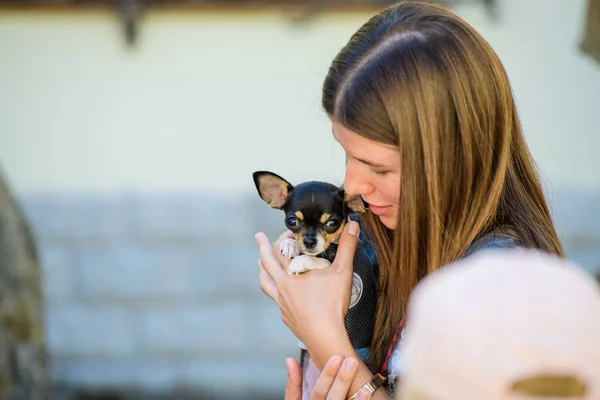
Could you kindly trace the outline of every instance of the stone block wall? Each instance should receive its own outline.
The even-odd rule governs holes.
[[[255,393],[258,398],[282,398],[285,375],[284,357],[298,355],[297,342],[280,320],[278,309],[259,289],[256,262],[258,257],[253,237],[255,231],[264,230],[273,241],[282,231],[283,219],[279,211],[269,209],[256,195],[220,196],[182,194],[174,195],[71,196],[25,196],[20,202],[37,238],[41,257],[46,301],[46,336],[51,358],[51,373],[54,382],[68,387],[111,388],[160,393],[169,398],[169,393],[182,390],[194,393],[208,393],[211,398],[234,398]],[[555,219],[569,256],[591,273],[600,269],[600,191],[569,191],[555,193],[550,199]],[[210,391],[218,387],[221,397]]]
[[[216,387],[228,389],[232,394],[254,392],[262,396],[281,395],[285,377],[284,357],[297,355],[296,342],[279,318],[278,310],[258,287],[257,264],[258,255],[253,237],[256,230],[265,230],[274,240],[281,231],[282,217],[259,200],[243,196],[224,198],[196,195],[175,196],[131,196],[109,197],[41,196],[22,198],[21,204],[38,240],[46,301],[46,335],[51,358],[52,379],[57,383],[92,388],[113,388],[164,393],[180,390],[207,392]]]

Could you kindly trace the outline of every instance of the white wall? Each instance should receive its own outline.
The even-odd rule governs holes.
[[[0,161],[17,192],[57,191],[184,190],[206,189],[233,192],[252,189],[249,174],[254,169],[273,169],[294,180],[313,178],[341,180],[343,175],[342,154],[331,138],[330,128],[319,104],[321,83],[332,57],[367,15],[328,16],[303,27],[294,27],[275,13],[253,14],[151,13],[143,23],[137,49],[127,50],[116,17],[98,12],[33,13],[6,12],[0,15]],[[498,22],[490,20],[480,6],[457,10],[489,39],[502,58],[512,80],[530,147],[550,185],[600,187],[600,158],[594,154],[599,147],[597,114],[600,109],[600,67],[578,52],[577,46],[584,19],[585,1],[501,0],[502,12]],[[311,148],[317,162],[307,163],[302,150]]]
[[[66,13],[62,14],[9,14],[0,16],[0,108],[1,112],[0,159],[18,191],[140,190],[191,189],[245,190],[252,182],[250,174],[253,169],[272,168],[296,177],[320,176],[324,179],[339,177],[341,154],[331,140],[330,128],[319,108],[320,86],[332,55],[363,17],[326,21],[308,29],[295,29],[275,14],[241,15],[150,15],[144,23],[138,48],[128,51],[112,15]],[[317,163],[307,164],[300,151],[311,145],[318,151]],[[328,161],[334,154],[337,162]]]

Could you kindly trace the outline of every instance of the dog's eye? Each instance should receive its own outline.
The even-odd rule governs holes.
[[[296,217],[290,217],[286,219],[286,225],[289,227],[295,227],[298,225],[298,221]]]
[[[336,219],[332,218],[327,221],[325,225],[329,228],[336,228],[340,225],[340,221]]]

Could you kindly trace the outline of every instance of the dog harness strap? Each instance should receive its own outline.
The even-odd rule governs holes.
[[[388,363],[388,361],[396,345],[398,338],[399,335],[402,329],[403,322],[403,318],[402,318],[398,326],[398,328],[392,339],[392,341],[387,351],[386,356],[385,356],[383,365],[380,371],[381,374],[384,374],[384,376],[387,376],[386,372]]]

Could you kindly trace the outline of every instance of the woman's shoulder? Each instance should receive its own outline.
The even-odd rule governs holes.
[[[466,257],[480,250],[490,249],[513,248],[521,246],[521,243],[515,231],[509,227],[501,227],[481,237],[473,242],[463,256]]]

